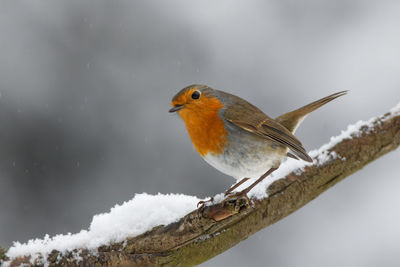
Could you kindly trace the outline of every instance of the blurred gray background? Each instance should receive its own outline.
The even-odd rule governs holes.
[[[296,134],[308,150],[318,148],[351,123],[384,113],[400,101],[400,1],[335,1],[183,1],[113,1],[99,0],[29,1],[1,0],[0,11],[0,244],[8,247],[15,239],[22,242],[48,234],[75,232],[87,228],[94,214],[107,211],[116,204],[131,199],[135,193],[182,193],[204,197],[225,191],[235,180],[218,172],[208,165],[195,153],[183,123],[178,117],[168,113],[171,98],[180,88],[193,83],[203,83],[238,95],[255,104],[273,117],[339,90],[350,89],[350,94],[329,104],[308,117]],[[399,150],[380,159],[353,175],[286,219],[264,230],[207,263],[202,266],[381,266],[400,266],[400,201]]]

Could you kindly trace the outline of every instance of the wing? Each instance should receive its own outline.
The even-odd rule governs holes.
[[[271,118],[269,117],[256,107],[244,100],[240,99],[236,104],[228,107],[224,113],[226,120],[249,132],[287,147],[298,157],[308,162],[312,162],[312,160],[303,147],[300,141],[288,130],[283,126]],[[235,105],[235,109],[231,107]]]

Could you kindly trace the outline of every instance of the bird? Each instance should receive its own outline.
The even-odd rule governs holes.
[[[226,201],[246,199],[247,205],[250,200],[247,195],[251,189],[276,170],[287,157],[308,162],[313,161],[301,143],[294,135],[296,129],[308,114],[336,98],[345,95],[347,91],[337,92],[275,118],[271,118],[258,108],[244,99],[229,93],[214,89],[204,84],[194,84],[181,89],[172,99],[170,113],[177,113],[185,123],[187,131],[194,146],[199,155],[209,164],[221,172],[237,179],[237,183],[225,192]],[[232,194],[234,190],[249,179],[257,179],[242,191]],[[205,200],[198,203],[204,206]]]

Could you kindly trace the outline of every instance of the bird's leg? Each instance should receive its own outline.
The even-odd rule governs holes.
[[[279,168],[270,168],[269,170],[258,179],[255,182],[245,189],[240,192],[246,194],[259,183],[273,172],[277,170]]]
[[[207,202],[213,202],[214,198],[212,196],[210,199],[203,201],[199,201],[197,204],[198,209],[201,210],[205,206]]]
[[[234,190],[242,184],[248,180],[250,179],[248,178],[244,178],[237,183],[231,188],[225,192],[224,196],[227,196],[228,195]]]
[[[225,203],[226,202],[232,200],[230,199],[235,199],[236,201],[242,198],[245,198],[248,203],[250,202],[248,197],[247,194],[248,192],[264,179],[273,172],[279,168],[270,168],[269,170],[258,179],[245,189],[237,193],[227,197],[223,202]]]

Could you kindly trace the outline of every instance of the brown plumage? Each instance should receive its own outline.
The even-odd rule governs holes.
[[[293,134],[300,123],[309,113],[338,97],[344,95],[348,91],[342,91],[320,99],[293,111],[284,114],[274,119],[268,116],[255,106],[243,99],[234,95],[213,89],[205,85],[191,85],[179,91],[173,98],[171,112],[177,112],[184,121],[194,146],[200,155],[210,164],[219,170],[238,179],[245,178],[225,193],[229,194],[239,185],[249,178],[257,178],[259,179],[244,190],[227,198],[238,197],[247,197],[246,195],[254,186],[279,167],[286,156],[311,162],[312,160],[301,143]]]
[[[279,116],[274,120],[282,125],[291,132],[292,132],[293,134],[297,127],[300,123],[308,114],[322,106],[335,99],[346,94],[347,94],[348,91],[341,91],[320,99],[302,107],[293,111],[284,114]]]
[[[305,161],[312,162],[312,160],[309,156],[299,140],[286,128],[279,123],[269,117],[260,110],[251,105],[244,109],[250,112],[241,112],[234,109],[228,107],[225,113],[225,118],[229,121],[242,128],[261,137],[271,140],[288,147],[294,154]],[[243,107],[247,106],[244,102]]]

